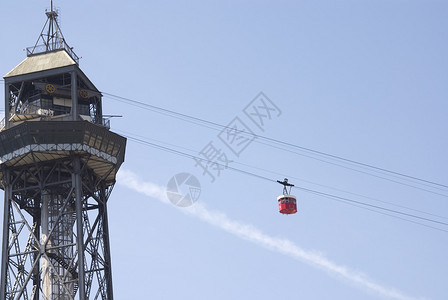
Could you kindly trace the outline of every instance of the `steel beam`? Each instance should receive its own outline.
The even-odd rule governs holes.
[[[11,203],[11,186],[9,185],[10,179],[10,172],[7,168],[5,171],[5,179],[4,186],[5,184],[4,205],[3,233],[2,252],[3,254],[1,264],[1,272],[0,279],[1,277],[0,294],[2,300],[5,294],[6,296],[6,292],[8,280],[8,268],[9,256],[4,254],[9,253],[8,249],[9,239],[9,222],[10,218],[9,218]]]

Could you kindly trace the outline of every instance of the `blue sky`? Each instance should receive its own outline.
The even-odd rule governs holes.
[[[256,134],[344,158],[447,185],[448,71],[448,3],[444,1],[363,1],[319,1],[54,1],[60,9],[62,31],[67,41],[81,58],[80,67],[101,91],[224,125],[228,124],[237,117]],[[447,226],[394,214],[390,216],[293,188],[298,200],[298,213],[291,216],[279,215],[275,199],[283,190],[278,184],[227,169],[216,175],[214,182],[189,158],[129,141],[126,160],[109,202],[114,291],[117,299],[447,299],[446,280],[448,240]],[[287,177],[297,186],[447,223],[448,189],[412,182],[302,150],[256,139],[236,156],[218,138],[220,131],[126,103],[105,95],[103,99],[104,113],[124,116],[112,119],[112,130],[197,156],[211,142],[233,162],[229,165],[275,181]],[[44,11],[50,1],[2,1],[0,15],[3,24],[0,69],[3,75],[25,58],[23,49],[34,44],[45,21]],[[166,201],[163,192],[169,180],[181,171],[193,174],[201,183],[201,195],[194,207],[181,209]],[[281,110],[259,129],[243,112],[261,91]]]

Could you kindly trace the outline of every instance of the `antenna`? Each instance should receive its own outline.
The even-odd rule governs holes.
[[[54,0],[50,0],[50,10],[45,12],[47,19],[35,44],[33,47],[27,47],[27,56],[31,56],[31,55],[50,52],[60,50],[64,50],[74,59],[76,63],[79,63],[79,57],[74,53],[73,48],[68,45],[62,33],[60,26],[58,22],[58,12],[54,10],[53,1]]]

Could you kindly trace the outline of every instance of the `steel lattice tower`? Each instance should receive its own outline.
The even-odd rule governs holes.
[[[27,49],[27,57],[5,76],[5,117],[0,126],[0,187],[5,191],[4,204],[0,299],[113,299],[107,203],[115,182],[116,174],[124,159],[126,139],[110,131],[109,126],[102,114],[102,95],[81,70],[78,57],[67,44],[58,25],[57,14],[51,4],[51,10],[46,12],[47,20],[35,46]]]

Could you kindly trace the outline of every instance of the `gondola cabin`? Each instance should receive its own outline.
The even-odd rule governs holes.
[[[278,202],[279,212],[283,214],[293,214],[297,212],[297,208],[296,197],[292,195],[281,195],[277,197]]]

